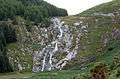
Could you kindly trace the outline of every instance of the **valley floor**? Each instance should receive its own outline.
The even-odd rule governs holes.
[[[18,73],[15,72],[11,73],[6,73],[2,74],[4,73],[0,74],[0,79],[15,79],[28,78],[33,76],[35,74],[29,73]]]
[[[81,75],[79,73],[82,71],[78,70],[70,70],[72,71],[68,70],[70,71],[66,70],[61,70],[63,71],[59,71],[53,72],[55,71],[49,72],[45,72],[35,73],[37,74],[33,73],[10,73],[0,74],[0,79],[73,79],[71,78]]]

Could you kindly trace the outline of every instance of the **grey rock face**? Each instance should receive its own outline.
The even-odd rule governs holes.
[[[53,23],[50,27],[46,28],[40,28],[36,26],[37,31],[38,30],[37,34],[39,41],[38,43],[42,46],[41,47],[39,50],[35,51],[34,50],[33,59],[33,64],[34,62],[33,68],[33,72],[46,71],[54,70],[55,69],[59,69],[61,70],[68,62],[69,61],[70,61],[75,58],[77,53],[80,49],[79,50],[80,46],[79,41],[82,34],[82,32],[86,33],[88,32],[83,30],[86,30],[87,26],[83,26],[83,27],[79,25],[74,27],[74,28],[78,30],[74,31],[76,32],[76,35],[73,32],[74,29],[70,28],[68,25],[64,25],[64,22],[61,22],[59,18],[52,18],[51,20]],[[75,46],[72,45],[74,45],[73,42],[75,39]],[[64,55],[61,57],[60,57],[63,53]],[[75,35],[76,37],[74,38]]]
[[[115,39],[120,39],[120,29],[115,29],[112,33],[112,37]]]

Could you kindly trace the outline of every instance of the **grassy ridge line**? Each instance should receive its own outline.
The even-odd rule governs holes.
[[[116,11],[120,10],[120,0],[114,0],[106,3],[104,3],[100,5],[98,5],[83,12],[77,15],[84,16],[95,16],[92,14],[97,13],[101,13],[105,14],[112,13]]]

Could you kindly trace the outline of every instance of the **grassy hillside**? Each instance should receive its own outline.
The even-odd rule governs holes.
[[[68,69],[66,70],[58,71],[42,72],[35,74],[31,74],[24,77],[28,77],[29,78],[24,78],[21,76],[18,78],[29,79],[120,79],[120,19],[119,14],[120,14],[119,10],[120,6],[119,5],[120,1],[118,0],[114,0],[111,2],[105,3],[92,8],[86,11],[85,11],[79,15],[73,16],[61,17],[62,21],[64,21],[71,29],[75,29],[72,31],[74,33],[74,37],[75,37],[77,33],[75,32],[79,29],[76,29],[76,27],[80,27],[85,25],[89,26],[86,28],[87,32],[85,34],[84,32],[81,38],[80,37],[80,42],[81,48],[77,55],[77,57],[67,65],[64,69]],[[19,30],[17,31],[19,39],[20,38],[25,37],[31,33],[29,33],[27,34],[25,30],[25,29],[20,32]],[[14,47],[12,46],[18,47],[12,43],[9,49],[14,49]],[[75,27],[75,23],[79,23],[82,22],[82,25],[76,26]],[[20,41],[19,43],[24,42],[29,39],[26,38],[25,40],[18,40]],[[27,47],[27,45],[31,44],[30,40],[25,46],[23,43],[23,46]],[[111,13],[113,14],[109,16],[103,14],[108,14]],[[18,50],[14,50],[20,52],[19,48],[15,48]],[[18,29],[22,29],[25,27],[19,27],[21,28],[16,28]],[[12,76],[15,76],[13,77],[11,78],[15,78],[17,74]],[[96,15],[94,15],[94,13],[99,13]],[[20,35],[19,33],[25,33]]]
[[[81,50],[78,56],[80,57],[81,55],[84,56],[90,56],[91,54],[96,56],[96,61],[95,61],[91,63],[84,63],[86,64],[85,69],[85,71],[82,72],[85,74],[86,76],[86,74],[90,76],[88,77],[93,77],[93,70],[97,67],[100,67],[100,64],[97,63],[103,63],[107,66],[105,66],[108,70],[107,74],[105,79],[119,79],[120,75],[119,76],[120,72],[119,68],[120,64],[120,49],[119,45],[120,39],[120,20],[119,14],[120,14],[119,8],[120,8],[119,4],[120,2],[119,0],[114,0],[111,2],[105,3],[94,7],[79,14],[80,15],[64,17],[62,18],[65,22],[65,23],[74,27],[74,23],[77,23],[81,21],[86,24],[88,24],[87,33],[87,35],[83,35],[83,37],[81,39],[81,45],[86,48],[82,50]],[[78,63],[79,59],[75,59],[78,61],[73,61],[72,64],[73,68],[71,69],[77,69],[81,68],[79,66],[80,64]],[[76,77],[76,79],[90,79],[88,78],[84,78]],[[86,73],[86,71],[87,69],[88,73]],[[108,15],[108,14],[112,14],[113,15]],[[100,72],[99,70],[98,68],[98,72]],[[76,64],[73,65],[73,63],[74,63]],[[97,75],[97,73],[94,73],[95,74]],[[102,79],[104,78],[99,78]],[[96,78],[94,77],[96,79],[98,78]],[[100,77],[100,74],[99,75]]]
[[[93,16],[95,12],[96,13],[102,13],[106,14],[116,12],[114,11],[119,11],[120,9],[120,0],[113,0],[113,1],[99,5],[98,5],[83,12],[78,15],[83,16]]]
[[[81,43],[81,49],[79,53],[77,55],[76,59],[72,62],[68,64],[67,69],[71,70],[74,73],[78,71],[80,73],[76,73],[75,75],[67,77],[67,75],[65,79],[69,78],[72,79],[93,79],[90,77],[93,77],[96,79],[102,75],[102,76],[104,75],[104,77],[98,79],[119,79],[120,77],[120,56],[120,31],[119,16],[119,0],[114,0],[114,1],[102,4],[92,8],[80,14],[80,16],[78,15],[74,16],[62,17],[62,20],[68,25],[72,28],[74,29],[74,23],[79,23],[81,20],[85,26],[85,24],[88,24],[87,33],[82,36],[80,41]],[[89,62],[83,62],[83,67],[81,67],[81,58],[86,58],[90,56],[96,56],[96,57],[95,61]],[[114,15],[109,16],[101,15],[94,15],[94,13],[99,13],[106,14],[113,13],[113,14]],[[40,76],[34,76],[30,78],[43,78]],[[62,72],[66,75],[70,74],[68,73]],[[55,77],[55,79],[59,79],[59,77]],[[93,75],[94,74],[98,75],[95,77]],[[103,74],[99,74],[99,72],[102,72]],[[88,15],[86,16],[84,18],[84,15]],[[116,14],[114,14],[114,13],[118,13]],[[96,70],[96,72],[93,71]],[[95,16],[90,16],[93,15]],[[76,33],[75,31],[74,33]],[[64,76],[63,78],[64,79]]]

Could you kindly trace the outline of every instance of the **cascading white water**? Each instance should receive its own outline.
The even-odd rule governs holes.
[[[63,31],[61,27],[62,27],[62,24],[60,23],[60,20],[56,18],[52,19],[54,27],[56,27],[59,30],[59,34],[57,35],[58,38],[55,39],[54,41],[53,41],[48,45],[45,48],[43,48],[42,53],[44,54],[44,57],[42,62],[42,68],[41,68],[41,71],[44,71],[44,70],[49,70],[49,71],[52,70],[54,67],[52,63],[52,58],[54,54],[58,51],[59,48],[58,48],[58,38],[62,38],[63,35]],[[47,67],[47,65],[49,66]],[[47,57],[49,57],[47,58]],[[52,50],[51,50],[52,49]],[[48,64],[49,64],[49,65]],[[47,69],[46,69],[47,68]]]
[[[44,71],[46,58],[47,52],[45,55],[42,63],[43,63],[41,71]]]
[[[58,43],[56,43],[55,46],[54,52],[58,51]]]
[[[32,68],[38,69],[36,70],[33,69],[34,72],[43,71],[49,70],[47,71],[49,71],[56,68],[58,69],[62,69],[67,63],[67,61],[72,59],[76,57],[74,56],[78,53],[75,50],[71,51],[70,52],[70,48],[72,44],[72,40],[73,38],[71,33],[68,27],[68,26],[65,25],[64,27],[63,22],[61,22],[59,18],[52,18],[51,20],[53,23],[53,25],[48,28],[43,28],[39,31],[43,31],[42,36],[43,38],[44,36],[44,42],[42,38],[42,42],[41,44],[46,46],[40,51],[39,50],[40,55],[35,57],[37,59],[35,60],[39,59],[38,62],[40,62],[40,64],[38,65],[36,65]],[[60,59],[56,59],[58,58],[54,56],[56,55],[60,55],[61,53],[65,53],[68,54],[64,57],[66,58]],[[47,37],[50,35],[51,35],[51,37]],[[43,35],[44,34],[46,35]]]
[[[50,68],[48,69],[49,71],[52,70],[53,65],[52,64],[52,58],[53,54],[52,53],[48,53],[50,54],[49,62],[50,64]]]
[[[55,52],[58,51],[58,46],[56,45],[58,45],[56,41],[54,49],[52,52],[49,52],[50,58],[49,57],[50,68],[48,69],[49,71],[52,70],[53,67],[52,62],[52,58]]]

